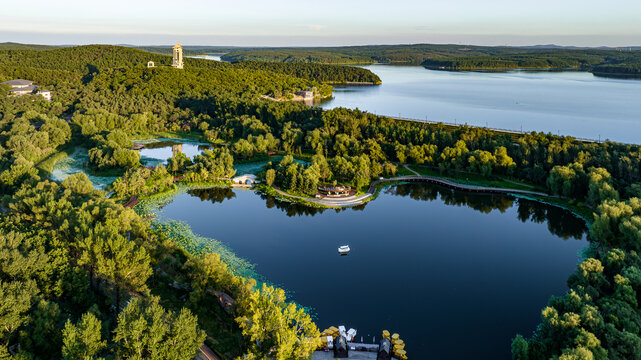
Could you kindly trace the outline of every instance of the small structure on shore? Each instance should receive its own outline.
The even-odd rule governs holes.
[[[391,336],[389,331],[383,329],[381,343],[376,343],[375,337],[372,344],[354,342],[356,333],[356,329],[352,329],[345,331],[344,325],[337,328],[332,326],[321,333],[321,346],[313,353],[312,360],[331,360],[339,358],[346,358],[358,360],[407,360],[407,354],[404,349],[405,345],[397,333]]]
[[[348,358],[349,356],[349,348],[347,343],[347,339],[343,336],[342,335],[335,339],[334,344],[334,357],[337,358]]]
[[[378,349],[377,360],[391,360],[392,355],[391,350],[391,341],[385,338],[382,338]]]
[[[322,186],[318,186],[318,190],[322,193],[328,195],[342,195],[344,196],[349,195],[350,191],[351,191],[351,187],[346,185],[320,185]]]
[[[295,93],[296,95],[301,96],[303,100],[312,100],[314,97],[314,91],[312,90],[307,90],[303,91],[299,91]]]
[[[246,185],[253,185],[256,183],[256,179],[257,179],[256,175],[250,174],[245,174],[232,178],[232,182],[233,184]]]

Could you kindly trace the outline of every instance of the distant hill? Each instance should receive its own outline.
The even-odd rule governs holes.
[[[157,67],[170,67],[172,60],[171,56],[159,53],[154,53],[137,48],[109,45],[87,45],[83,46],[54,48],[50,50],[0,50],[0,81],[15,78],[27,78],[43,84],[54,78],[58,80],[71,78],[88,82],[96,75],[112,69],[143,68],[147,66],[148,61],[153,61]],[[186,58],[184,72],[201,71],[205,74],[209,74],[209,70],[225,70],[232,74],[251,73],[257,76],[266,73],[284,75],[279,77],[284,79],[290,77],[315,81],[325,84],[356,83],[380,83],[380,78],[367,69],[347,66],[337,66],[317,63],[307,64],[240,62],[233,64],[202,59]],[[62,63],[59,59],[66,59]]]
[[[222,54],[237,50],[238,48],[221,47],[209,46],[200,46],[188,45],[183,47],[183,54],[186,56],[193,56],[209,54]],[[146,51],[148,52],[166,55],[171,55],[172,51],[173,45],[147,46],[132,45],[126,44],[119,45],[121,46],[133,48]]]
[[[0,50],[49,50],[59,48],[62,46],[39,45],[37,44],[24,44],[12,42],[4,42],[0,44]]]
[[[550,69],[576,68],[604,76],[641,76],[641,46],[588,48],[547,44],[528,46],[483,46],[452,44],[406,44],[402,45],[379,45],[332,47],[226,47],[195,45],[183,46],[184,55],[191,56],[210,54],[222,54],[222,60],[233,62],[242,62],[246,61],[297,64],[304,63],[346,65],[384,63],[422,65],[431,69],[448,70],[465,70]],[[141,51],[141,53],[127,54],[137,61],[154,60],[149,54],[171,55],[173,45],[155,46],[122,45],[123,47]],[[35,50],[68,49],[70,47],[10,43],[0,43],[0,50]],[[91,62],[111,66],[123,60],[118,59],[110,45],[93,45],[98,47],[108,59],[96,59]],[[286,73],[306,74],[307,70],[291,66],[277,69]],[[158,60],[162,63],[170,60],[163,58]]]

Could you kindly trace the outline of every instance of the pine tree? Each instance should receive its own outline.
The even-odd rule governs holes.
[[[158,298],[151,298],[149,303],[145,303],[142,299],[136,297],[132,299],[118,316],[118,324],[114,332],[113,342],[118,343],[118,355],[126,359],[180,360],[193,358],[204,341],[206,336],[204,332],[198,328],[197,318],[187,309],[182,309],[177,317],[172,311],[166,311],[158,302]]]
[[[64,360],[73,360],[82,359],[86,360],[93,359],[107,345],[106,341],[102,340],[101,329],[101,322],[96,316],[91,313],[85,313],[82,317],[81,321],[76,325],[73,324],[68,320],[63,331],[63,341],[62,354]]]

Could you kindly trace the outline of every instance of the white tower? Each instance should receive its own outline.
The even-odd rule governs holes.
[[[173,56],[172,67],[179,69],[182,69],[184,64],[183,62],[182,49],[182,48],[179,42],[173,47]]]

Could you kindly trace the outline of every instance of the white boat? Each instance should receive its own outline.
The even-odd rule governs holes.
[[[343,245],[345,246],[341,246],[338,248],[338,252],[341,254],[348,254],[350,251],[351,250],[349,246],[347,245]]]

